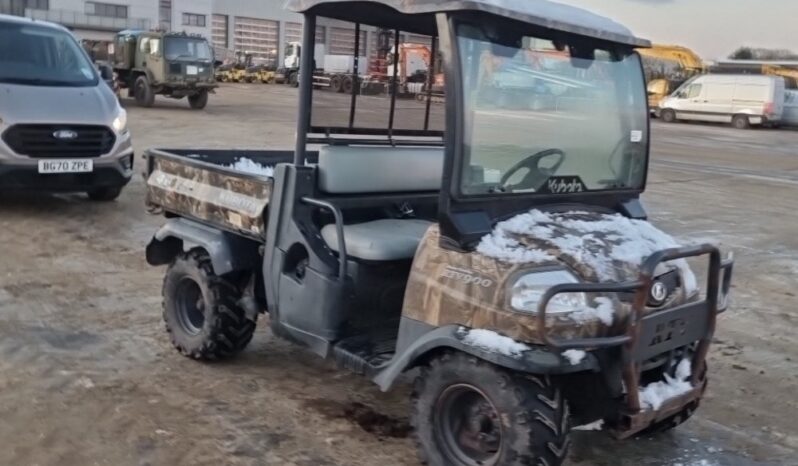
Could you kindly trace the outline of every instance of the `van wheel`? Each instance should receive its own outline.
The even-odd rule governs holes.
[[[110,202],[115,200],[121,195],[122,189],[121,187],[114,187],[110,188],[101,188],[86,192],[90,200],[100,202]]]
[[[737,115],[733,117],[732,124],[734,128],[742,130],[750,128],[750,120],[748,116],[744,115]]]
[[[144,107],[153,107],[155,97],[148,80],[145,76],[140,76],[135,80],[134,91],[135,99],[138,105]]]
[[[179,255],[168,268],[163,285],[163,317],[173,346],[185,356],[199,360],[213,360],[232,356],[243,350],[251,342],[257,322],[248,319],[245,312],[237,303],[242,295],[235,286],[215,274],[208,254],[200,249]]]
[[[432,360],[428,366],[424,367],[414,386],[412,419],[422,462],[430,466],[483,466],[561,465],[566,457],[570,441],[569,407],[558,387],[547,378],[540,378],[513,373],[463,353],[447,353]]]
[[[661,118],[663,122],[669,123],[673,123],[677,121],[676,114],[673,110],[669,109],[665,109],[660,111],[660,118]]]
[[[208,102],[209,94],[207,90],[202,90],[197,93],[189,96],[188,99],[190,107],[194,109],[200,110],[205,108]]]

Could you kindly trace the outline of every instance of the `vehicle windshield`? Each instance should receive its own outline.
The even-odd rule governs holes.
[[[207,42],[203,40],[189,37],[168,37],[165,41],[165,46],[164,55],[167,60],[191,60],[212,61],[212,56],[211,51]]]
[[[95,86],[99,82],[94,67],[77,41],[67,32],[49,27],[13,22],[0,22],[0,83],[46,86],[67,86],[74,87]]]
[[[648,139],[647,94],[639,56],[631,51],[595,49],[574,39],[574,43],[558,42],[516,31],[511,27],[486,30],[489,26],[461,23],[457,30],[464,94],[464,146],[460,190],[463,195],[530,193],[554,194],[623,189],[641,189],[644,185]]]

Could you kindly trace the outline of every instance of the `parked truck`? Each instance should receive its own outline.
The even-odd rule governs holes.
[[[155,96],[160,95],[176,99],[187,97],[191,108],[202,109],[207,105],[209,95],[216,87],[214,76],[213,54],[207,40],[202,37],[183,33],[173,33],[149,31],[127,30],[116,34],[113,66],[121,89],[127,89],[128,96],[133,97],[140,106],[150,107],[154,104]]]
[[[324,44],[316,44],[314,52],[314,62],[313,83],[316,88],[351,94],[355,86],[355,79],[353,71],[355,67],[355,56],[345,55],[327,54]],[[292,42],[287,44],[283,67],[276,72],[276,82],[288,84],[294,87],[298,87],[302,49],[301,42]],[[357,59],[357,76],[360,84],[368,83],[368,58],[360,55]],[[365,44],[361,45],[364,51]]]

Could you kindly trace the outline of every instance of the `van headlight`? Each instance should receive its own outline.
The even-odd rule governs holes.
[[[512,287],[511,296],[511,307],[518,311],[528,313],[537,313],[539,303],[545,292],[552,287],[561,284],[573,284],[581,282],[573,274],[566,270],[552,270],[543,272],[530,273],[519,278]],[[583,293],[562,293],[553,297],[550,301],[547,308],[547,315],[571,313],[587,307],[587,296]]]
[[[125,109],[119,108],[118,114],[114,120],[113,119],[112,125],[113,129],[118,133],[124,133],[127,129],[127,113]]]

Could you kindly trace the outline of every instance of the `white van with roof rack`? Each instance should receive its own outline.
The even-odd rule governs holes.
[[[681,120],[728,123],[739,129],[746,129],[753,125],[779,125],[783,117],[786,86],[784,78],[775,76],[753,75],[703,75],[688,81],[660,104],[659,117],[666,122]]]
[[[110,87],[105,83],[83,48],[67,29],[55,24],[0,14],[0,191],[32,190],[50,192],[85,192],[92,200],[109,201],[117,198],[133,174],[134,153],[127,125],[127,116]]]

